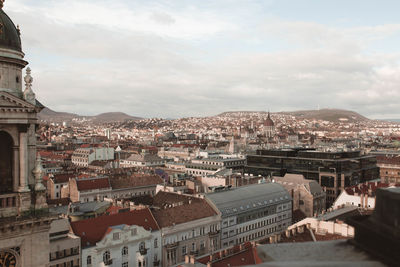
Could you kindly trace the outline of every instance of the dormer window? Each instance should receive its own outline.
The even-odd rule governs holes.
[[[131,229],[131,235],[133,236],[137,234],[137,229],[135,228],[133,229]]]
[[[120,233],[113,233],[113,240],[119,240],[120,238]]]

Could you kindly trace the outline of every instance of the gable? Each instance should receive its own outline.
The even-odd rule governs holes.
[[[23,111],[28,112],[32,112],[36,111],[36,106],[9,93],[0,91],[0,111],[16,111],[20,112]]]

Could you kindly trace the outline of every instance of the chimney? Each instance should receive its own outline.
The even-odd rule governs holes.
[[[191,264],[195,264],[195,256],[194,255],[190,255],[190,262]]]
[[[190,262],[189,255],[185,255],[185,263],[188,264]]]
[[[212,263],[210,262],[208,262],[207,265],[207,267],[212,267]]]

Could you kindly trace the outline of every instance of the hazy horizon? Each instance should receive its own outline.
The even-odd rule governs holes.
[[[400,91],[398,87],[400,80],[400,51],[397,45],[400,39],[400,19],[398,15],[400,4],[396,1],[294,1],[254,0],[186,1],[71,0],[45,1],[14,0],[5,2],[4,10],[21,29],[22,45],[34,79],[33,89],[39,99],[53,110],[89,115],[117,111],[140,117],[157,117],[170,118],[213,115],[237,109],[282,111],[315,109],[319,106],[351,110],[373,119],[400,118]]]

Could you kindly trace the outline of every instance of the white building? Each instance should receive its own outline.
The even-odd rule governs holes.
[[[359,207],[365,209],[375,209],[376,193],[376,189],[389,187],[389,184],[377,182],[367,182],[365,183],[356,185],[345,189],[341,193],[335,201],[332,207],[335,209],[345,206],[352,206]]]
[[[163,166],[165,163],[167,161],[161,158],[156,155],[148,154],[132,154],[132,155],[127,158],[128,159],[121,160],[120,165],[122,168],[139,167],[146,167]]]
[[[75,234],[81,236],[82,241],[81,264],[82,267],[96,267],[100,266],[119,267],[133,267],[162,266],[161,259],[161,237],[159,229],[149,209],[142,209],[120,213],[113,215],[108,215],[72,223],[72,228]]]
[[[91,163],[96,160],[113,160],[114,158],[114,148],[105,147],[101,147],[99,148],[80,148],[76,149],[71,157],[71,162],[76,165],[82,167],[88,167],[90,163]]]

